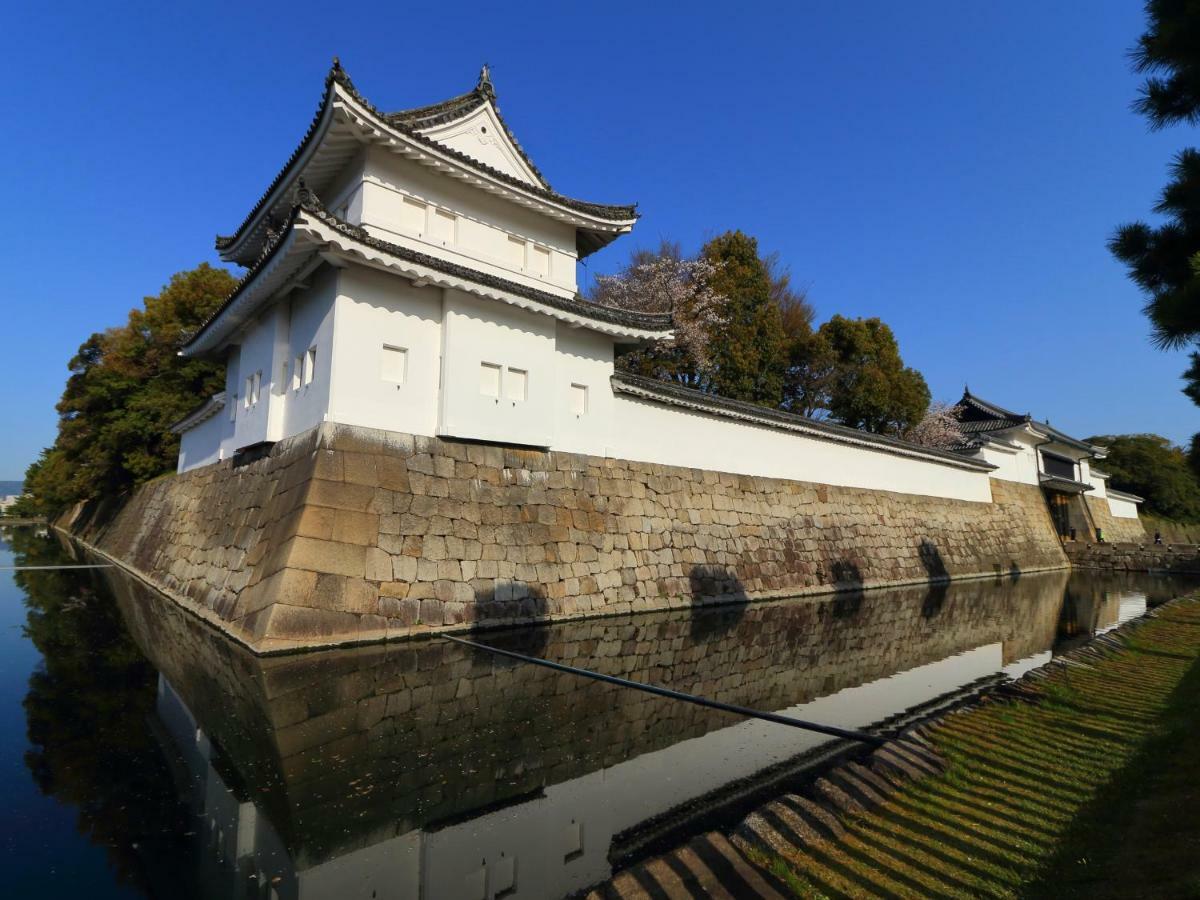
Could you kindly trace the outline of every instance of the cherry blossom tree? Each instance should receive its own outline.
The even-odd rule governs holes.
[[[948,450],[961,445],[966,441],[956,414],[958,406],[936,401],[931,403],[923,417],[903,434],[904,439],[912,443],[931,448]]]
[[[705,258],[689,259],[683,257],[677,244],[664,242],[657,252],[642,251],[635,254],[628,265],[618,274],[596,276],[592,299],[599,304],[636,312],[672,314],[674,321],[674,338],[624,354],[619,359],[620,366],[628,371],[671,380],[695,387],[705,387],[712,365],[711,340],[720,325],[725,298],[708,286],[719,267]]]

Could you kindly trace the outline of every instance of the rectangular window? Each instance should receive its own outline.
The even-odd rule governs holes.
[[[500,397],[501,366],[482,361],[480,372],[480,391],[482,395],[496,398]]]
[[[514,401],[525,401],[527,394],[527,371],[509,367],[504,380],[505,398]]]
[[[405,382],[406,378],[407,350],[401,347],[384,344],[382,347],[381,378],[386,381],[401,384]]]
[[[303,363],[304,359],[303,354],[296,356],[293,363],[291,386],[293,390],[299,390],[302,384]]]
[[[550,250],[536,245],[532,245],[530,255],[530,270],[532,274],[538,277],[545,278],[549,276],[550,270]]]
[[[312,347],[307,350],[306,356],[304,374],[304,384],[307,385],[311,383],[315,377],[316,347]]]
[[[506,251],[507,249],[506,261],[509,266],[514,269],[523,270],[525,266],[525,242],[523,239],[510,236],[507,239]]]
[[[243,405],[245,409],[249,409],[251,405],[252,392],[253,388],[253,379],[249,375],[245,380],[243,396]]]
[[[588,390],[587,386],[578,384],[571,384],[569,401],[570,405],[570,410],[573,415],[580,416],[586,414],[588,402]]]
[[[236,416],[237,402],[238,398],[236,394],[234,394],[229,405],[229,419],[231,422],[236,420]]]
[[[262,373],[260,369],[253,375],[251,406],[255,405],[259,402],[261,390],[261,381]]]
[[[517,887],[516,872],[516,858],[502,854],[491,866],[490,879],[494,900],[499,900],[514,895]]]
[[[1076,480],[1076,469],[1074,461],[1042,451],[1043,471],[1047,474],[1072,480]]]
[[[400,220],[399,224],[402,229],[419,235],[423,234],[426,228],[427,205],[421,201],[403,196],[399,212]]]
[[[582,827],[580,823],[573,819],[565,831],[564,862],[569,862],[582,856],[583,850],[583,842]]]
[[[288,363],[285,359],[281,364],[279,378],[278,382],[273,386],[279,389],[273,392],[279,395],[285,395],[288,375]]]
[[[455,232],[456,216],[452,213],[439,209],[434,209],[431,221],[431,239],[444,245],[450,245],[455,243]]]

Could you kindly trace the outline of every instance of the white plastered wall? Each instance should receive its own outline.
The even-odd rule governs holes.
[[[979,458],[997,467],[990,475],[995,478],[1027,484],[1039,485],[1039,470],[1035,445],[1036,439],[1026,434],[1018,434],[1014,436],[1001,436],[997,442],[987,443],[980,449]]]
[[[1116,518],[1138,519],[1138,505],[1135,501],[1128,500],[1110,493],[1107,497],[1107,500],[1111,514]]]
[[[532,171],[509,141],[490,103],[486,103],[461,119],[439,126],[423,130],[424,135],[489,166],[533,185],[538,184]]]
[[[362,226],[373,235],[493,275],[568,297],[577,292],[575,226],[553,220],[379,149],[372,149],[365,157],[360,205]]]
[[[410,281],[358,265],[341,270],[337,294],[333,348],[335,373],[329,418],[339,423],[421,435],[433,435],[437,431],[442,319],[442,290],[434,287],[415,287]]]
[[[213,416],[181,435],[180,448],[177,469],[180,472],[219,461],[222,457],[221,449],[228,422],[227,409],[222,409]]]
[[[678,409],[617,394],[612,432],[613,457],[695,468],[983,502],[992,501],[988,473],[920,459],[798,435],[770,427],[732,421],[709,414]]]
[[[269,432],[272,405],[279,401],[272,388],[273,380],[277,378],[276,364],[281,358],[280,343],[282,335],[286,335],[288,312],[287,304],[274,304],[246,326],[238,336],[236,346],[230,356],[230,368],[236,374],[232,381],[232,393],[227,391],[227,414],[231,402],[234,407],[232,443],[235,449],[275,438]],[[227,386],[231,382],[227,374]]]
[[[559,321],[557,327],[555,347],[554,420],[554,447],[561,450],[594,455],[611,455],[611,434],[614,418],[615,399],[610,381],[614,368],[614,352],[612,339],[585,329],[572,328]]]
[[[446,288],[443,295],[441,403],[437,433],[446,436],[543,447],[554,446],[554,410],[556,393],[555,323],[554,319]],[[485,380],[495,374],[495,391],[485,389]]]
[[[338,287],[338,271],[325,266],[312,275],[307,289],[291,293],[289,302],[278,304],[288,306],[289,313],[286,354],[280,365],[286,360],[287,374],[280,392],[272,396],[272,401],[282,403],[279,433],[272,438],[278,440],[304,431],[325,420],[329,409],[334,373],[333,357],[334,311]],[[311,377],[305,377],[306,356],[310,350],[314,351]],[[297,358],[301,359],[299,385],[296,378]]]

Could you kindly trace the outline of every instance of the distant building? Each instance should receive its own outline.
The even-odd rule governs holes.
[[[1056,527],[1061,537],[1122,539],[1142,536],[1137,512],[1142,498],[1107,488],[1108,476],[1092,464],[1107,457],[1107,449],[1067,435],[1045,422],[1035,421],[1030,414],[1018,414],[982,399],[965,390],[955,412],[968,442],[963,451],[995,466],[990,477],[1041,486]]]
[[[10,508],[16,504],[20,497],[20,495],[0,495],[0,514],[5,514]]]

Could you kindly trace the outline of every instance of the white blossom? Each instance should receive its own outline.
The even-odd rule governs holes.
[[[667,345],[685,349],[700,370],[710,366],[709,342],[712,329],[720,323],[725,298],[707,286],[718,266],[705,259],[682,259],[672,255],[661,254],[649,260],[635,263],[619,274],[596,276],[595,299],[601,304],[635,312],[673,314],[675,339]]]
[[[956,415],[958,407],[944,402],[932,402],[922,419],[909,429],[903,436],[905,440],[921,446],[938,449],[951,449],[966,443],[965,438]]]

